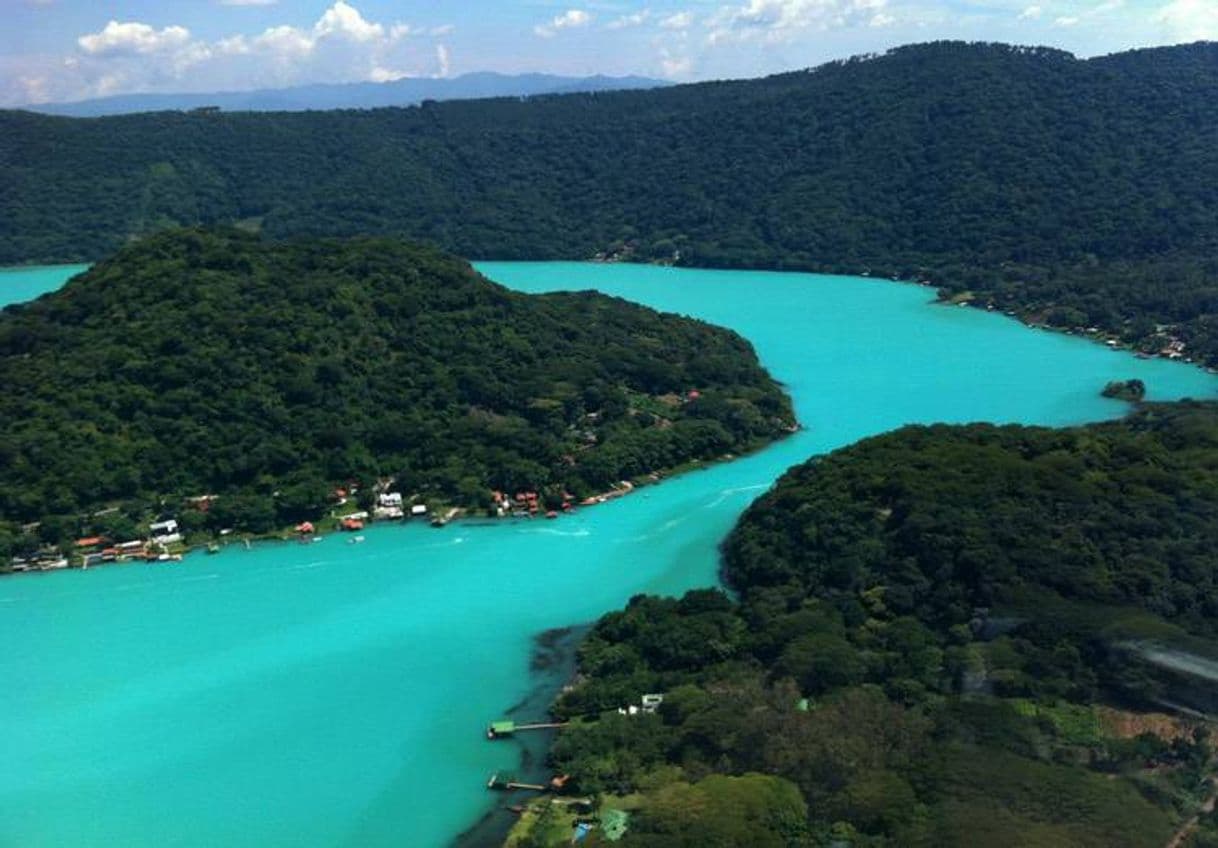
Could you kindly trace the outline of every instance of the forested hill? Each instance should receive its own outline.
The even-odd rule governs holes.
[[[606,792],[606,803],[636,809],[626,846],[727,844],[913,846],[1161,846],[1209,792],[1210,748],[1206,726],[1163,712],[1190,706],[1213,713],[1218,695],[1211,676],[1218,598],[1218,406],[1187,403],[1144,407],[1128,421],[1064,430],[990,425],[911,427],[862,442],[793,469],[747,511],[726,544],[725,575],[740,599],[703,589],[678,600],[640,597],[600,621],[580,651],[581,682],[557,704],[561,716],[601,716],[563,732],[554,751],[556,769],[572,774],[573,792]],[[666,693],[655,716],[619,716],[615,707],[638,702],[644,693]],[[1207,816],[1194,846],[1215,845],[1218,822]],[[714,810],[752,804],[748,821]],[[727,797],[706,808],[709,788]]]
[[[200,523],[261,532],[318,515],[336,486],[394,476],[397,490],[428,500],[489,508],[491,489],[538,491],[550,505],[604,490],[624,479],[749,447],[779,434],[794,421],[789,401],[759,364],[749,343],[730,331],[593,293],[525,296],[486,281],[459,259],[385,238],[271,244],[239,231],[178,231],[147,238],[39,300],[0,312],[0,554],[18,522],[42,520],[42,542],[89,530],[123,535],[74,516],[114,504],[124,508],[112,518],[121,522],[160,509],[177,510],[186,496],[221,495]]]
[[[970,290],[996,305],[1066,326],[1095,324],[1157,348],[1156,323],[1200,356],[1218,352],[1218,58],[1218,43],[1145,50],[1083,61],[1061,51],[980,44],[934,43],[763,79],[680,86],[658,90],[435,104],[408,109],[294,114],[152,114],[79,121],[18,112],[0,113],[0,262],[98,259],[134,236],[175,223],[241,222],[272,236],[402,233],[475,258],[579,259],[604,254],[703,265],[793,268],[925,278],[954,292]]]

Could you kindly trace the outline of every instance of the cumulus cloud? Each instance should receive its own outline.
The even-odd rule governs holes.
[[[1032,5],[1026,7],[1019,13],[1018,18],[1020,20],[1035,20],[1040,18],[1043,14],[1043,8],[1039,5]]]
[[[1059,16],[1054,21],[1054,25],[1058,27],[1072,27],[1079,23],[1080,18],[1077,16]]]
[[[390,82],[405,78],[409,76],[407,72],[375,66],[369,74],[369,80],[375,82]]]
[[[552,18],[548,23],[538,25],[534,27],[534,32],[538,37],[549,38],[554,37],[560,30],[586,27],[592,20],[592,16],[586,11],[579,9],[570,9],[565,12]]]
[[[189,30],[180,26],[169,26],[159,30],[140,22],[120,22],[112,20],[100,32],[84,35],[77,40],[79,47],[86,53],[92,55],[123,54],[144,54],[169,50],[183,45],[190,40]]]
[[[708,42],[712,44],[734,41],[761,41],[767,43],[787,42],[808,31],[822,31],[860,24],[870,24],[877,21],[880,26],[892,20],[882,13],[887,5],[887,0],[749,0],[743,5],[723,7],[709,19]]]
[[[1218,5],[1212,0],[1175,0],[1158,9],[1153,20],[1166,28],[1174,40],[1185,41],[1208,40],[1218,40]]]
[[[315,25],[313,30],[315,38],[337,37],[359,42],[368,42],[383,38],[386,31],[381,24],[369,22],[352,6],[342,0],[338,0],[333,6],[326,10]]]
[[[369,20],[349,0],[333,0],[311,26],[277,25],[258,32],[230,34],[213,40],[197,38],[185,27],[174,25],[158,28],[142,21],[111,21],[102,29],[78,37],[74,54],[64,57],[22,57],[16,72],[0,77],[0,102],[19,104],[86,98],[131,91],[189,91],[234,90],[325,81],[385,81],[406,76],[446,76],[452,68],[447,48],[431,40],[453,32],[453,26],[416,27],[404,22]],[[266,0],[213,0],[218,3],[241,5],[270,5]],[[565,25],[579,25],[578,18],[566,20]],[[8,62],[0,56],[0,73]]]

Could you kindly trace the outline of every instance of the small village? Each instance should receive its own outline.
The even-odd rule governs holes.
[[[88,568],[105,564],[136,562],[174,562],[183,560],[184,538],[176,518],[151,522],[147,538],[117,542],[101,536],[78,538],[67,553],[56,549],[43,551],[32,557],[14,557],[9,564],[11,572],[53,571],[71,567]]]
[[[215,554],[234,542],[247,548],[255,541],[285,541],[295,539],[303,543],[322,541],[324,532],[335,531],[352,534],[349,541],[355,543],[365,541],[359,533],[375,522],[427,521],[434,528],[444,528],[449,522],[469,514],[466,509],[451,506],[433,507],[414,496],[391,490],[394,481],[390,479],[377,483],[373,508],[344,511],[359,490],[354,483],[335,488],[332,494],[334,506],[326,518],[316,521],[303,521],[286,530],[260,536],[238,533],[232,529],[223,529],[204,546],[207,554]],[[196,547],[175,516],[150,521],[146,537],[120,541],[99,535],[78,538],[68,546],[45,548],[32,555],[12,557],[7,574],[57,571],[70,568],[86,569],[114,564],[179,562]],[[623,480],[606,492],[578,499],[565,490],[555,508],[546,508],[546,498],[536,491],[504,492],[491,489],[485,516],[497,519],[557,519],[560,515],[573,513],[577,508],[598,505],[627,495],[635,490],[637,484]],[[205,513],[219,495],[203,495],[186,498],[183,507]],[[647,476],[644,482],[657,482],[661,475],[654,473]]]

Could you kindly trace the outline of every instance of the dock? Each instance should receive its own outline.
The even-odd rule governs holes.
[[[536,722],[517,725],[514,721],[506,720],[491,722],[486,731],[487,738],[492,740],[510,737],[519,732],[562,728],[567,726],[567,722]]]
[[[491,776],[487,783],[487,789],[508,791],[517,790],[525,790],[543,792],[547,790],[546,786],[538,784],[533,784],[518,782],[511,776],[501,776],[498,772]]]

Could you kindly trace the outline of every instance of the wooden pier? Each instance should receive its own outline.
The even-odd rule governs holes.
[[[567,726],[567,722],[538,722],[523,724],[518,724],[509,720],[494,721],[489,725],[486,732],[487,738],[492,740],[510,737],[519,732],[562,728]]]
[[[487,783],[487,789],[508,791],[517,790],[526,790],[542,792],[546,791],[547,787],[543,785],[518,782],[511,776],[505,776],[501,777],[499,773],[494,773]]]

